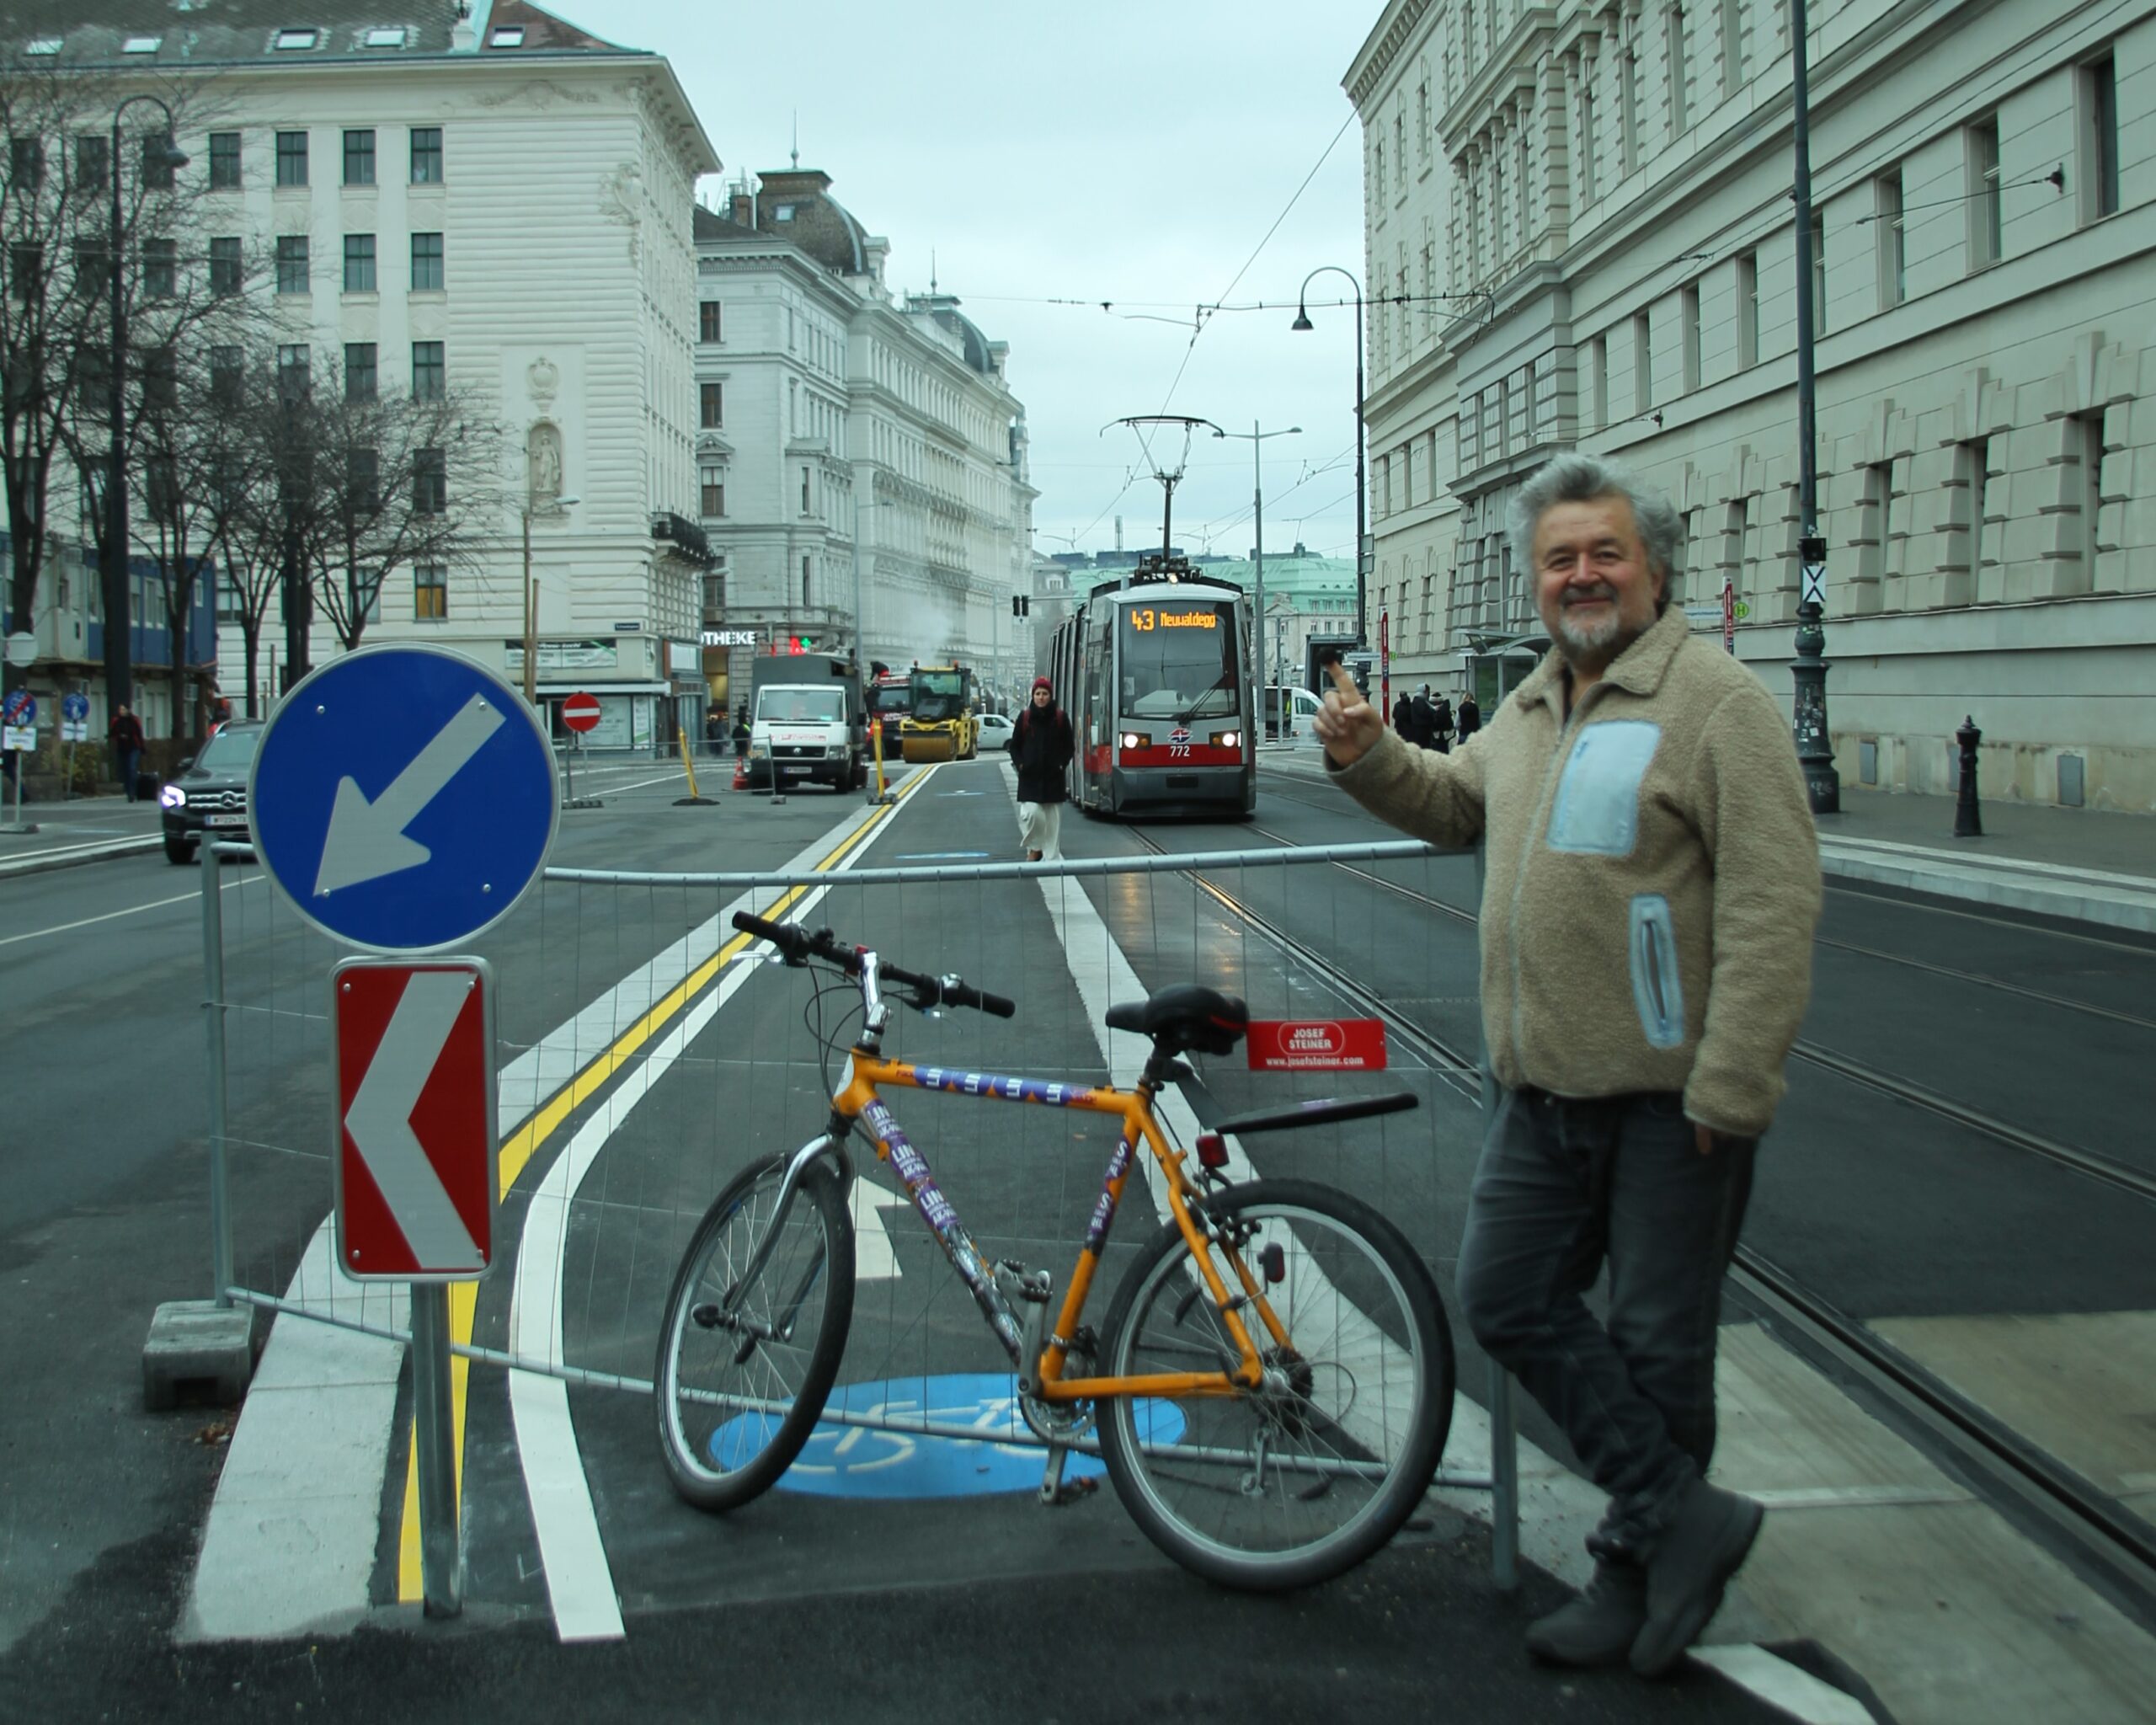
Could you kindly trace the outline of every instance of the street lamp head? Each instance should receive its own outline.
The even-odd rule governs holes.
[[[1313,330],[1315,327],[1308,317],[1305,307],[1299,302],[1298,314],[1291,327],[1291,332],[1308,332]]]
[[[1287,428],[1286,435],[1299,435],[1302,431],[1302,428],[1298,425]]]
[[[580,504],[580,495],[574,494],[558,496],[554,500],[555,507],[563,509]]]
[[[163,145],[157,158],[163,166],[176,170],[188,166],[191,158],[187,153],[177,148],[168,139]]]

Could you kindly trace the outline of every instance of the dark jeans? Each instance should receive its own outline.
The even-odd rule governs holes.
[[[1715,1445],[1714,1366],[1721,1284],[1748,1199],[1757,1140],[1723,1139],[1703,1156],[1678,1094],[1655,1092],[1573,1101],[1525,1088],[1501,1094],[1474,1178],[1457,1279],[1464,1312],[1480,1343],[1515,1375],[1564,1430],[1577,1456],[1612,1502],[1588,1547],[1600,1560],[1645,1562],[1683,1493],[1706,1471]],[[1596,1319],[1584,1300],[1606,1258],[1610,1281],[1608,1326]]]
[[[136,799],[137,768],[141,750],[121,748],[115,750],[118,761],[118,777],[126,799],[131,802]]]

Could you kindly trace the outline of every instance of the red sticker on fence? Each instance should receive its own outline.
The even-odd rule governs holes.
[[[1321,1070],[1383,1071],[1387,1065],[1383,1021],[1372,1019],[1251,1021],[1247,1028],[1248,1068],[1261,1071]]]

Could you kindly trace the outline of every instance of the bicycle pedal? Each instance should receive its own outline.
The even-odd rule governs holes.
[[[1061,1507],[1097,1493],[1099,1481],[1097,1476],[1083,1475],[1061,1482],[1057,1487],[1054,1496],[1050,1501],[1050,1507]]]

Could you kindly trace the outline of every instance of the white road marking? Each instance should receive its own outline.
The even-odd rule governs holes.
[[[1690,1658],[1719,1670],[1726,1678],[1806,1725],[1872,1725],[1873,1715],[1860,1701],[1762,1648],[1751,1645],[1727,1645],[1693,1648]]]
[[[199,889],[165,899],[53,927],[0,938],[0,947],[67,932],[179,903],[200,900]],[[264,878],[259,875],[221,883],[221,891],[246,885]]]
[[[625,1632],[575,1434],[564,1381],[542,1374],[512,1370],[509,1381],[519,1456],[559,1635],[565,1641],[620,1638]],[[735,964],[626,1073],[548,1170],[528,1205],[518,1244],[510,1317],[510,1352],[558,1362],[565,1358],[561,1310],[569,1215],[579,1188],[616,1131],[643,1098],[760,966]],[[809,869],[859,824],[852,814],[787,866],[795,872]],[[859,862],[894,824],[894,816],[880,822],[827,873],[833,880]],[[819,885],[804,893],[786,912],[788,921],[800,921],[820,902],[830,889]],[[754,907],[754,895],[744,892],[707,926],[729,927],[732,910]]]
[[[855,1226],[856,1282],[903,1278],[890,1235],[880,1213],[884,1209],[910,1210],[910,1200],[864,1178],[857,1178],[848,1193],[848,1204]]]

